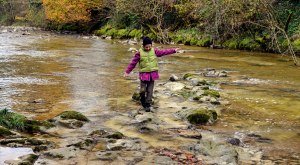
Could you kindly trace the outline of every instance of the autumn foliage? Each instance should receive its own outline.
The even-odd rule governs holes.
[[[48,20],[60,23],[81,22],[86,22],[90,21],[90,13],[91,9],[95,9],[100,8],[103,4],[103,0],[43,0],[43,3],[45,11],[46,17]]]

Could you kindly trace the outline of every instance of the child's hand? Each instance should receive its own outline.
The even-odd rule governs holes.
[[[125,72],[124,71],[124,75],[122,75],[126,78],[129,77],[129,74]]]
[[[175,48],[176,53],[180,53],[180,50],[182,49],[178,48]]]

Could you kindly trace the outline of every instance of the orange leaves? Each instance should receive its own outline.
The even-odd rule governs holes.
[[[53,21],[60,23],[81,22],[88,22],[90,19],[90,10],[94,8],[98,8],[102,6],[103,2],[103,0],[43,0],[43,3],[45,11],[46,17],[48,20]]]

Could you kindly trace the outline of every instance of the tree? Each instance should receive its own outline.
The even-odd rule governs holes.
[[[87,22],[91,20],[90,13],[91,10],[97,8],[101,8],[103,4],[103,0],[58,0],[60,1],[54,0],[43,0],[44,9],[45,9],[46,18],[51,21],[59,23],[63,23],[82,22]]]

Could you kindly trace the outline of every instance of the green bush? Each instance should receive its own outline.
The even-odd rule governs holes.
[[[223,47],[224,46],[230,49],[237,49],[239,44],[238,40],[234,38],[233,38],[229,40],[228,40],[223,43]]]
[[[143,30],[134,29],[130,31],[129,36],[129,37],[134,38],[141,38],[143,36],[142,31]]]
[[[97,30],[95,34],[98,35],[105,35],[108,30],[112,28],[111,25],[107,25],[109,24],[106,25],[102,27],[98,30]]]
[[[260,46],[260,45],[251,38],[245,38],[239,43],[239,47],[240,49],[251,50],[259,50]]]
[[[114,28],[112,28],[108,30],[107,31],[105,34],[105,35],[115,37],[117,34],[118,30]]]
[[[196,45],[199,46],[203,47],[207,47],[211,45],[211,41],[210,37],[206,37],[204,38],[203,38],[199,40],[198,41]]]
[[[296,52],[300,52],[300,39],[296,39],[296,40],[292,42],[292,45]]]
[[[116,38],[120,38],[121,39],[129,37],[128,36],[129,30],[127,29],[121,29],[117,30],[116,34]]]

